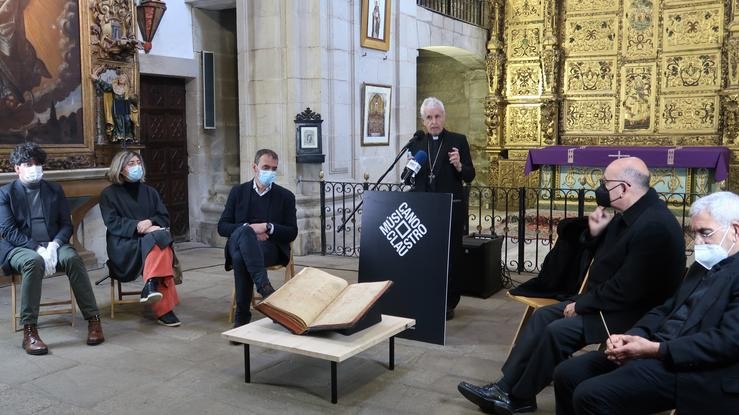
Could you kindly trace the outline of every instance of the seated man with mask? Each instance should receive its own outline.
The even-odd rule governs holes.
[[[255,284],[258,293],[265,298],[274,291],[267,274],[266,266],[288,263],[290,258],[290,243],[297,237],[297,225],[295,195],[290,191],[274,183],[278,164],[278,156],[273,150],[263,149],[256,152],[252,168],[254,179],[233,187],[228,197],[224,211],[218,223],[218,234],[228,238],[225,250],[226,262],[226,270],[234,269],[236,300],[236,312],[234,318],[234,328],[249,323],[251,317],[250,304]]]
[[[102,343],[104,339],[96,301],[84,263],[76,251],[69,243],[73,231],[69,206],[63,190],[58,184],[42,180],[44,164],[48,155],[37,143],[27,142],[17,146],[10,154],[10,164],[14,166],[18,179],[0,187],[0,259],[5,274],[16,272],[22,274],[21,295],[21,321],[23,325],[23,337],[22,346],[29,355],[42,355],[48,353],[48,347],[40,338],[37,328],[43,277],[62,270],[66,273],[75,298],[84,318],[88,321],[87,345],[96,345]]]
[[[690,209],[691,228],[695,236],[695,262],[689,270],[676,294],[660,306],[653,309],[624,334],[611,334],[605,352],[592,352],[559,364],[554,373],[557,414],[598,414],[611,413],[650,414],[676,408],[678,414],[735,414],[739,405],[739,254],[739,196],[730,192],[718,192],[697,200]]]
[[[460,393],[485,411],[500,414],[531,412],[536,410],[536,395],[551,382],[555,366],[586,345],[601,343],[608,337],[601,321],[601,311],[612,330],[625,330],[652,308],[671,296],[679,284],[685,265],[685,248],[682,230],[675,217],[650,186],[649,170],[642,160],[632,157],[614,160],[605,170],[596,193],[597,208],[589,215],[587,229],[583,231],[580,241],[596,252],[590,270],[587,291],[568,300],[538,309],[521,332],[517,341],[502,368],[503,377],[496,382],[481,387],[463,381],[457,386]],[[616,214],[608,213],[606,207],[612,207]]]

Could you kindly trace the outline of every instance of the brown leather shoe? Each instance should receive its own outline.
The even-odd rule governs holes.
[[[22,344],[23,349],[30,355],[44,355],[48,353],[48,348],[44,342],[39,337],[36,324],[25,324],[23,330],[24,334]]]
[[[86,341],[87,345],[96,345],[104,342],[104,337],[102,329],[101,322],[99,316],[95,316],[88,320],[88,336]]]

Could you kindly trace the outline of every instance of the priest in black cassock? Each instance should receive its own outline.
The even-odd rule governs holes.
[[[145,171],[141,155],[131,151],[120,151],[113,159],[107,175],[112,184],[102,191],[100,203],[102,217],[107,228],[106,237],[109,269],[111,277],[123,282],[135,280],[141,274],[145,282],[141,295],[140,302],[150,304],[159,324],[172,327],[182,324],[172,310],[179,302],[174,280],[174,252],[172,248],[173,241],[169,230],[170,222],[167,210],[156,189],[143,183],[145,179]]]
[[[444,128],[446,119],[444,104],[436,97],[427,97],[420,106],[420,115],[427,133],[419,139],[413,141],[409,149],[413,155],[422,150],[428,153],[427,162],[416,175],[413,191],[424,192],[451,193],[453,201],[449,256],[449,266],[447,298],[447,320],[453,318],[455,308],[460,300],[459,278],[455,275],[459,270],[463,249],[462,241],[465,229],[467,200],[464,195],[463,182],[471,183],[475,176],[475,170],[472,161],[468,142],[464,135],[448,131]]]

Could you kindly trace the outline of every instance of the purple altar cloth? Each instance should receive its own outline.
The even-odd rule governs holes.
[[[730,152],[728,148],[715,146],[693,147],[620,147],[588,146],[563,146],[559,145],[529,150],[525,168],[526,175],[543,165],[604,167],[617,158],[632,156],[638,157],[644,161],[649,168],[705,168],[714,169],[714,175],[716,182],[728,178]]]

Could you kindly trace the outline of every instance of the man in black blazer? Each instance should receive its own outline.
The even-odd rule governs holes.
[[[88,324],[87,345],[101,344],[104,339],[96,301],[84,263],[69,242],[73,231],[69,206],[61,186],[42,179],[46,153],[35,143],[27,142],[17,146],[10,155],[10,161],[19,177],[0,188],[0,257],[4,274],[18,273],[22,275],[21,294],[21,321],[24,327],[22,346],[28,354],[41,355],[48,353],[48,348],[38,334],[37,325],[43,277],[62,270],[66,272],[79,307]]]
[[[598,206],[588,219],[588,228],[581,237],[582,243],[595,253],[589,272],[588,286],[586,292],[565,301],[538,309],[524,328],[502,368],[503,377],[496,382],[483,386],[476,386],[466,382],[459,383],[457,390],[484,410],[504,414],[536,411],[536,395],[551,382],[555,366],[586,345],[604,342],[607,336],[600,317],[601,311],[612,331],[620,332],[630,327],[650,309],[663,302],[673,294],[679,284],[685,265],[685,248],[682,230],[675,217],[649,186],[649,170],[642,160],[632,157],[614,160],[605,170],[599,187],[595,192]],[[611,206],[618,214],[610,214],[605,208]]]
[[[413,179],[414,185],[413,191],[424,192],[452,193],[452,217],[450,241],[447,305],[447,319],[453,318],[455,308],[461,299],[458,274],[463,250],[463,240],[465,225],[467,218],[467,202],[463,188],[463,182],[471,183],[475,176],[475,170],[472,162],[469,145],[465,136],[444,129],[446,118],[443,102],[434,97],[429,97],[424,100],[420,108],[420,115],[427,133],[419,139],[413,141],[409,149],[413,155],[422,150],[428,153],[427,161]]]
[[[251,320],[250,304],[255,283],[260,296],[266,297],[274,291],[267,274],[266,267],[277,264],[288,264],[290,256],[290,243],[297,237],[297,226],[295,197],[292,192],[274,183],[278,164],[278,156],[273,150],[263,149],[256,152],[252,167],[254,179],[233,187],[228,197],[224,211],[218,223],[218,233],[228,239],[225,249],[226,270],[234,269],[236,300],[236,311],[234,319],[234,328],[246,324]]]
[[[557,414],[649,414],[676,408],[678,414],[735,414],[739,405],[739,254],[739,196],[729,192],[720,192],[698,199],[691,208],[691,228],[695,236],[695,260],[677,293],[663,304],[653,309],[624,334],[610,335],[605,352],[592,352],[564,362],[557,367],[554,374]]]

